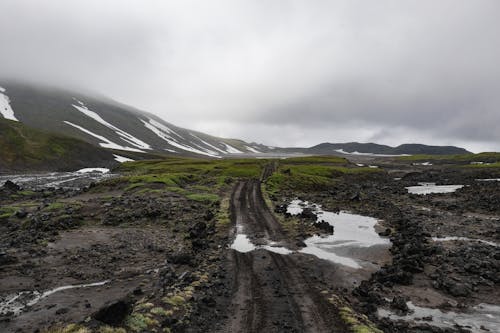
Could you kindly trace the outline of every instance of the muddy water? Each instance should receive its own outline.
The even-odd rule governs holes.
[[[451,193],[463,187],[465,185],[437,185],[434,183],[419,183],[418,186],[414,186],[406,187],[406,188],[410,194],[424,195],[428,194],[439,193]]]
[[[100,168],[90,168],[72,172],[56,172],[40,174],[4,175],[0,175],[0,187],[8,180],[9,180],[26,189],[62,188],[69,189],[80,189],[91,184],[92,182],[96,182],[105,179],[118,176],[115,174],[111,174],[108,169]]]
[[[109,279],[105,281],[87,284],[71,285],[61,286],[41,293],[37,291],[23,291],[16,294],[8,296],[4,299],[0,301],[0,315],[4,315],[11,312],[17,315],[23,311],[26,307],[30,307],[36,304],[41,300],[55,293],[69,289],[93,287],[102,286],[108,283]]]
[[[298,200],[293,200],[287,208],[287,212],[292,215],[299,215],[306,207],[311,209],[317,216],[317,222],[324,221],[334,227],[334,235],[322,236],[315,235],[305,240],[306,247],[299,252],[313,255],[319,258],[327,260],[356,269],[361,269],[365,264],[370,264],[375,260],[376,254],[382,252],[390,247],[390,240],[379,236],[376,232],[374,228],[379,221],[375,218],[344,212],[335,213],[323,210],[320,205],[312,204]]]
[[[387,317],[393,320],[412,321],[416,323],[422,324],[426,323],[435,326],[443,328],[456,328],[457,325],[468,329],[474,332],[500,332],[500,306],[488,304],[480,304],[472,308],[467,313],[448,312],[444,312],[439,309],[435,309],[416,306],[411,302],[406,303],[412,312],[406,315],[400,315],[390,310],[382,309],[378,310],[378,317]]]

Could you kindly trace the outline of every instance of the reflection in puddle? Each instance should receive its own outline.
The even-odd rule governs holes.
[[[480,304],[472,308],[470,312],[466,313],[446,312],[436,309],[421,307],[415,305],[411,302],[407,302],[407,306],[413,312],[402,316],[397,314],[390,310],[382,309],[378,310],[378,317],[387,317],[393,320],[414,321],[415,323],[422,324],[426,323],[435,326],[443,328],[456,328],[456,325],[468,328],[473,332],[483,332],[487,331],[496,332],[500,332],[500,306],[488,304]]]
[[[287,255],[295,252],[284,247],[278,246],[274,243],[271,243],[267,245],[261,245],[257,246],[253,244],[246,234],[237,234],[235,239],[231,245],[230,248],[242,253],[247,253],[259,249],[263,249],[272,252],[280,254]]]
[[[360,248],[366,250],[366,256],[369,256],[372,246],[381,246],[389,247],[390,243],[389,239],[380,237],[375,231],[374,226],[379,222],[375,218],[343,212],[335,213],[322,210],[321,206],[298,200],[293,200],[287,208],[287,213],[294,215],[300,214],[306,207],[311,209],[317,216],[317,222],[324,221],[334,227],[334,234],[326,236],[313,236],[305,240],[306,247],[300,250],[300,252],[314,255],[319,258],[327,260],[357,269],[361,268],[360,264],[357,260],[345,255],[350,253],[354,248],[362,256],[364,251],[359,251]]]
[[[460,241],[477,242],[493,246],[495,247],[499,247],[500,245],[497,243],[489,241],[479,239],[475,239],[466,237],[432,237],[433,241],[441,242],[452,241]]]
[[[0,302],[0,315],[4,315],[11,312],[17,315],[22,312],[25,307],[33,306],[41,300],[55,293],[65,290],[79,288],[83,288],[101,286],[106,284],[110,281],[109,280],[88,284],[70,285],[58,287],[41,293],[37,291],[23,291],[16,294],[12,296],[8,297]]]
[[[424,195],[428,194],[437,193],[450,193],[454,192],[458,189],[462,188],[465,185],[437,185],[434,183],[418,183],[419,185],[418,186],[414,186],[406,187],[406,188],[410,194]]]
[[[243,253],[250,252],[256,249],[256,247],[245,234],[237,234],[235,239],[231,245],[230,248]]]

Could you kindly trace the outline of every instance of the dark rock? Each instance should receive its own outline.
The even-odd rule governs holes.
[[[410,310],[409,309],[407,305],[407,300],[403,297],[399,296],[395,296],[392,301],[390,305],[391,307],[404,313],[406,313]]]
[[[133,294],[137,296],[142,295],[144,294],[143,290],[139,287],[138,287],[133,290]]]
[[[168,261],[174,264],[179,265],[191,265],[194,257],[191,253],[187,252],[178,252],[175,254],[171,255],[168,259]]]
[[[4,183],[3,188],[3,189],[7,190],[7,191],[15,193],[21,190],[21,187],[18,185],[9,180],[8,180]]]
[[[299,215],[301,218],[308,219],[315,221],[317,219],[317,215],[315,214],[311,208],[305,207],[303,210]]]
[[[198,222],[189,230],[189,237],[190,239],[205,238],[207,235],[207,224],[204,222],[200,222],[202,221]]]
[[[4,252],[0,252],[0,266],[12,264],[17,262],[17,260],[15,257],[8,254]]]
[[[70,310],[67,308],[61,308],[57,310],[56,310],[55,314],[58,315],[64,314],[68,312]]]
[[[314,226],[319,229],[329,234],[333,234],[334,232],[334,227],[327,222],[323,220],[320,221],[315,223]]]
[[[115,326],[119,326],[132,311],[132,301],[128,299],[124,299],[113,302],[108,305],[106,305],[97,311],[93,316],[94,319],[108,325]]]
[[[15,216],[20,219],[21,219],[25,218],[28,214],[27,212],[21,209],[22,210],[16,211]]]

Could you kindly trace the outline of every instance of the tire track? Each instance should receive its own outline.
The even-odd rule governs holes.
[[[304,332],[308,333],[345,332],[342,328],[336,329],[335,311],[332,311],[332,307],[320,293],[320,289],[314,287],[316,283],[301,272],[301,266],[296,262],[304,255],[282,255],[260,249],[246,253],[242,253],[232,250],[229,257],[231,262],[234,276],[231,307],[229,311],[230,315],[220,332],[268,333],[273,332]],[[231,202],[231,219],[237,228],[241,228],[250,238],[259,238],[263,233],[268,240],[287,240],[280,225],[276,220],[266,205],[261,192],[260,183],[257,179],[237,183],[234,189]]]

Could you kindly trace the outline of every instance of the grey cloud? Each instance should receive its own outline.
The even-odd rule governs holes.
[[[4,76],[13,76],[94,90],[159,115],[176,124],[217,134],[277,145],[306,145],[327,141],[377,141],[390,144],[417,141],[433,144],[461,144],[476,150],[500,149],[500,75],[499,2],[495,0],[444,0],[366,1],[356,0],[334,1],[318,0],[243,1],[227,0],[214,1],[74,0],[3,0],[0,4],[0,73]]]

